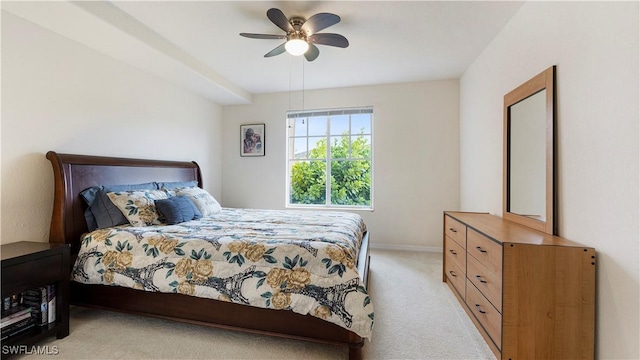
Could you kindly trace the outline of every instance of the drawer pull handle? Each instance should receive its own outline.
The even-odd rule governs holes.
[[[452,249],[449,250],[451,254],[456,255],[457,255],[457,252]]]
[[[449,228],[450,231],[454,233],[457,233],[457,230],[453,228]]]
[[[483,249],[479,246],[478,246],[475,248],[479,251],[483,253],[486,253],[487,251]]]
[[[487,281],[483,280],[481,276],[482,275],[476,275],[476,278],[482,283],[487,283]]]
[[[454,276],[452,277],[457,277],[457,276],[453,271],[449,271],[450,275]]]
[[[478,311],[479,312],[483,314],[487,313],[485,312],[487,311],[483,311],[480,306],[479,304],[475,304],[475,306]]]

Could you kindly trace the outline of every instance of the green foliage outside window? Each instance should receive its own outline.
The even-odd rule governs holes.
[[[331,205],[370,206],[371,174],[371,165],[370,161],[371,147],[365,135],[358,136],[348,136],[332,137],[333,143],[330,150],[330,158],[339,160],[331,160],[331,175],[330,179],[331,191]],[[298,161],[293,164],[291,171],[291,204],[326,204],[326,183],[327,179],[326,154],[327,140],[322,138],[308,154],[308,161]]]

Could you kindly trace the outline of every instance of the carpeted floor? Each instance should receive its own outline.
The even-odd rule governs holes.
[[[376,320],[372,340],[364,345],[364,359],[494,359],[493,355],[449,289],[442,281],[442,253],[372,250],[371,263],[370,294],[374,303]],[[71,307],[71,335],[61,340],[53,338],[40,343],[51,353],[57,351],[58,355],[24,355],[15,359],[233,359],[348,359],[347,347],[342,347],[242,333],[156,319],[77,307]]]

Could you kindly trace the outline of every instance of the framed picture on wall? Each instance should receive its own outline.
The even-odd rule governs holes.
[[[249,124],[240,126],[241,134],[241,156],[265,156],[265,124]]]

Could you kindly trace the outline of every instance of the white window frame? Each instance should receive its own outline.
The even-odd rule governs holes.
[[[334,109],[327,109],[296,111],[288,111],[286,118],[286,129],[285,133],[286,139],[286,173],[285,208],[325,209],[373,211],[374,206],[374,122],[373,107],[372,106],[361,107]],[[290,121],[296,118],[326,116],[365,114],[371,114],[371,119],[370,126],[371,130],[370,134],[364,134],[370,136],[370,158],[360,158],[334,159],[330,158],[330,149],[331,139],[337,135],[331,135],[330,127],[331,129],[330,119],[327,120],[327,131],[324,137],[327,142],[327,151],[325,159],[326,165],[327,183],[325,189],[325,204],[294,204],[290,203],[291,197],[291,162],[301,161],[292,159],[290,155],[291,147],[291,139],[302,137],[291,136],[290,131]],[[330,184],[331,164],[331,160],[368,160],[370,163],[370,182],[369,205],[356,206],[352,205],[341,205],[331,204],[331,188]],[[361,134],[351,134],[351,127],[349,124],[349,137]],[[305,137],[321,137],[317,135],[311,136],[307,133]],[[324,161],[322,160],[312,160],[315,161]]]

